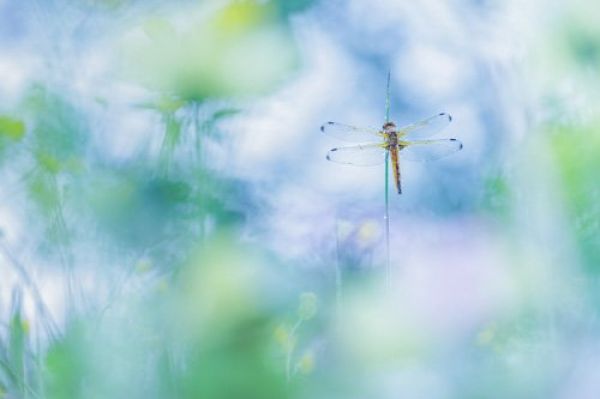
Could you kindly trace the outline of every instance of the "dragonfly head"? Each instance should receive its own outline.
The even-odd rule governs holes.
[[[388,134],[396,131],[396,127],[395,123],[391,122],[386,122],[383,126],[383,128],[384,132]]]

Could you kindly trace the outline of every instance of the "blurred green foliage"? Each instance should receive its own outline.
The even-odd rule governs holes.
[[[84,200],[89,204],[93,217],[108,234],[107,238],[112,238],[126,246],[144,247],[160,241],[165,238],[163,234],[167,223],[181,223],[181,219],[194,216],[191,209],[190,187],[186,182],[160,177],[149,180],[143,170],[125,170],[121,171],[107,171],[90,177],[89,182],[94,184],[90,187],[81,187]]]
[[[260,95],[274,88],[294,70],[298,60],[287,17],[309,5],[309,1],[234,1],[214,7],[208,4],[188,4],[182,13],[143,16],[123,40],[126,76],[154,90],[155,100],[140,105],[158,116],[162,127],[159,154],[142,153],[122,162],[107,161],[94,139],[87,106],[56,84],[41,82],[30,87],[19,108],[19,117],[0,115],[0,152],[18,144],[22,151],[17,156],[32,228],[42,230],[33,246],[55,255],[68,280],[68,313],[61,336],[40,338],[42,348],[32,348],[19,303],[0,342],[0,394],[9,397],[82,398],[126,397],[131,398],[282,398],[294,396],[286,381],[285,354],[280,353],[272,333],[275,325],[297,307],[295,292],[281,292],[283,268],[276,268],[267,255],[240,242],[233,233],[239,229],[252,205],[245,184],[219,175],[208,167],[203,156],[204,139],[219,140],[217,124],[241,111],[227,104],[200,118],[199,107],[213,99]],[[98,286],[107,278],[113,291],[99,311],[74,312],[85,290],[70,274],[86,268],[90,253],[81,248],[95,248],[116,267],[102,266],[107,275],[96,274]],[[124,10],[134,1],[90,1],[72,5],[92,11]],[[297,317],[306,322],[316,314],[316,294],[304,294]],[[294,360],[299,373],[309,373],[314,364],[312,352],[303,350]],[[132,280],[148,278],[148,285],[137,292],[124,294],[124,287]],[[126,268],[126,279],[110,280],[111,269]],[[180,156],[190,142],[194,142],[193,156]],[[131,258],[136,259],[130,269],[124,263]]]
[[[552,131],[551,140],[552,148],[560,175],[561,181],[559,182],[564,189],[564,194],[567,206],[568,215],[573,231],[570,232],[575,238],[581,254],[585,270],[597,276],[600,271],[600,187],[597,172],[600,168],[600,124],[595,123],[584,126],[558,126]]]
[[[597,69],[600,67],[600,43],[598,39],[600,36],[600,32],[592,33],[594,32],[574,31],[569,39],[569,44],[573,52],[574,58],[582,65],[591,67]]]
[[[566,295],[545,286],[544,274],[529,270],[538,264],[519,251],[541,254],[540,243],[526,233],[492,241],[476,272],[488,272],[516,303],[505,304],[500,293],[492,299],[504,304],[491,322],[485,311],[470,319],[462,309],[477,305],[465,292],[475,283],[468,281],[450,294],[460,297],[453,314],[426,315],[430,306],[444,308],[440,298],[455,300],[442,290],[460,284],[449,277],[422,286],[420,292],[386,292],[369,267],[381,237],[377,221],[337,223],[335,257],[318,254],[291,273],[292,265],[269,252],[243,222],[263,209],[248,184],[213,169],[203,150],[208,139],[220,144],[220,123],[245,111],[234,99],[266,94],[291,75],[301,63],[288,18],[312,5],[312,0],[273,1],[181,2],[173,13],[134,8],[134,0],[87,1],[72,6],[136,14],[119,41],[126,80],[143,85],[151,99],[135,106],[154,116],[159,128],[143,139],[158,142],[157,150],[142,150],[126,159],[112,160],[93,136],[96,128],[89,104],[44,77],[29,89],[17,111],[0,115],[0,155],[3,171],[10,170],[23,182],[30,246],[58,256],[69,284],[61,333],[55,337],[41,331],[42,319],[30,325],[20,291],[13,295],[11,311],[0,325],[0,398],[332,398],[397,397],[398,380],[413,382],[410,371],[445,377],[439,396],[475,398],[500,397],[549,397],[561,370],[560,355],[547,359],[548,348],[560,354],[570,321],[581,322],[568,307],[537,293],[546,288],[562,300]],[[555,193],[568,214],[567,232],[581,257],[564,280],[568,284],[584,275],[594,281],[585,293],[595,296],[600,255],[600,211],[597,172],[600,168],[600,122],[587,120],[581,123],[550,121],[538,138],[548,144],[558,176]],[[598,68],[598,29],[585,18],[581,24],[568,21],[557,30],[560,40],[550,60],[560,59],[557,76],[567,69],[577,80]],[[520,204],[513,194],[530,189],[499,167],[482,172],[483,189],[475,209],[513,233],[520,225],[511,214]],[[452,191],[441,185],[430,194],[449,218],[461,200],[448,195]],[[557,251],[539,259],[543,272],[555,274]],[[53,262],[55,258],[29,256],[26,268]],[[459,268],[470,262],[470,247],[461,250]],[[500,255],[492,253],[506,241],[516,244]],[[489,260],[495,256],[511,259],[502,268]],[[336,262],[337,293],[333,294],[332,262]],[[11,259],[1,238],[1,261]],[[429,279],[426,273],[415,278],[416,283]],[[101,105],[109,109],[112,98],[105,98]],[[307,277],[317,266],[326,269]],[[70,281],[80,271],[81,281]]]
[[[4,139],[16,141],[22,139],[25,133],[25,127],[24,123],[20,120],[12,118],[8,116],[0,115],[0,136]]]
[[[26,132],[26,128],[24,122],[21,120],[8,115],[0,115],[0,166],[4,160],[5,161],[6,156],[12,146],[22,140]]]
[[[72,326],[65,333],[64,337],[58,342],[54,343],[47,352],[44,364],[44,383],[46,387],[47,397],[51,398],[62,399],[81,397],[85,397],[89,395],[85,390],[84,381],[85,376],[89,373],[91,360],[89,356],[93,342],[86,341],[84,336],[83,327],[79,326]]]
[[[590,71],[598,71],[600,67],[600,29],[596,21],[596,16],[593,8],[590,4],[584,7],[573,7],[564,24],[561,40],[564,44],[568,56],[563,58],[567,61],[569,61],[579,69],[585,72]]]
[[[0,333],[0,395],[10,397],[28,397],[37,387],[37,382],[34,375],[35,365],[29,344],[29,323],[23,317],[22,295],[21,291],[17,289],[13,293],[11,305],[12,309],[6,332]]]
[[[171,277],[167,285],[160,289],[147,292],[144,298],[135,298],[115,304],[116,311],[104,319],[82,321],[68,326],[66,334],[60,341],[53,343],[46,356],[44,369],[48,398],[97,397],[112,397],[126,395],[131,398],[166,397],[191,398],[283,398],[291,396],[282,377],[283,372],[271,350],[274,344],[270,335],[274,315],[279,314],[283,297],[278,296],[277,280],[270,277],[276,270],[267,267],[259,252],[243,245],[230,235],[222,235],[197,249]]]
[[[85,115],[77,109],[61,94],[52,91],[40,85],[35,85],[25,97],[23,107],[30,120],[31,136],[28,143],[34,155],[37,159],[41,171],[55,174],[64,170],[68,171],[73,169],[76,164],[82,162],[87,142],[89,138]]]
[[[187,10],[185,17],[187,25],[177,27],[170,21],[177,16],[156,16],[141,22],[137,34],[135,29],[124,41],[123,53],[126,60],[126,75],[152,88],[173,95],[186,101],[203,101],[209,98],[221,98],[231,96],[245,96],[263,93],[281,81],[283,75],[291,70],[297,62],[293,40],[285,24],[277,16],[278,2],[261,2],[248,0],[232,2],[207,14],[204,6]]]
[[[490,172],[484,176],[484,182],[479,205],[485,214],[501,222],[507,222],[510,215],[511,203],[511,193],[509,180],[505,173],[496,171],[494,172]]]
[[[16,132],[23,142],[14,164],[27,170],[23,175],[27,193],[27,200],[33,204],[41,218],[35,218],[35,225],[43,225],[50,243],[64,245],[69,239],[69,232],[65,222],[64,205],[65,193],[68,189],[68,179],[81,174],[84,168],[85,153],[88,140],[88,133],[84,115],[67,101],[64,96],[36,83],[26,94],[20,108],[28,127],[27,135],[23,136],[20,125],[13,125],[13,136]]]

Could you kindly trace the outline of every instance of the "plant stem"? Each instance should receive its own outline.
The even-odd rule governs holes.
[[[391,73],[388,69],[387,79],[386,90],[386,106],[385,121],[386,123],[390,121],[390,87]]]
[[[385,235],[386,257],[386,284],[388,288],[391,287],[391,273],[390,250],[390,234],[389,211],[389,152],[387,152],[385,158],[385,212],[384,216],[385,224]]]
[[[336,311],[339,315],[341,309],[342,293],[343,280],[342,271],[342,267],[340,259],[340,249],[339,226],[339,220],[336,214],[335,223],[335,258],[336,256],[335,265],[335,278],[336,300]]]
[[[294,351],[296,343],[296,333],[298,329],[301,325],[304,319],[299,318],[291,330],[289,335],[290,343],[291,343],[287,353],[286,360],[286,379],[288,383],[291,381],[292,373],[292,369],[291,365]]]
[[[385,203],[385,211],[384,215],[385,225],[385,235],[386,257],[386,284],[389,289],[391,286],[391,273],[390,250],[390,235],[389,212],[389,149],[385,156],[385,171],[384,175],[385,179],[384,189]],[[388,69],[386,89],[386,102],[385,121],[386,123],[390,121],[390,83],[391,73]]]
[[[59,330],[55,323],[49,310],[42,297],[40,289],[38,287],[27,271],[26,267],[16,258],[6,244],[0,241],[0,252],[3,256],[18,274],[21,280],[30,291],[33,300],[42,322],[45,324],[46,332],[50,339],[50,341],[55,341]]]

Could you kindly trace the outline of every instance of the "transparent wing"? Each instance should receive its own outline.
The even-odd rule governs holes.
[[[425,162],[438,159],[458,151],[463,147],[462,143],[456,139],[440,139],[438,140],[424,140],[407,142],[403,141],[400,142],[400,158],[408,160]]]
[[[446,127],[452,121],[452,117],[448,114],[444,113],[440,113],[423,120],[401,128],[398,131],[400,135],[404,135],[410,139],[422,139],[430,137],[438,133]]]
[[[330,136],[340,139],[353,142],[359,142],[381,140],[382,138],[382,133],[376,129],[372,128],[361,128],[335,122],[327,122],[321,126],[321,131]]]
[[[344,147],[334,148],[329,151],[326,158],[330,161],[338,163],[359,166],[372,166],[384,163],[386,150],[381,144],[363,144],[365,145],[360,145]]]

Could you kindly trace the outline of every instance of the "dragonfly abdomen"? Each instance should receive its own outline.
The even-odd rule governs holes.
[[[399,150],[397,145],[391,145],[389,149],[394,179],[398,194],[401,194],[401,180],[399,160],[398,153]]]

